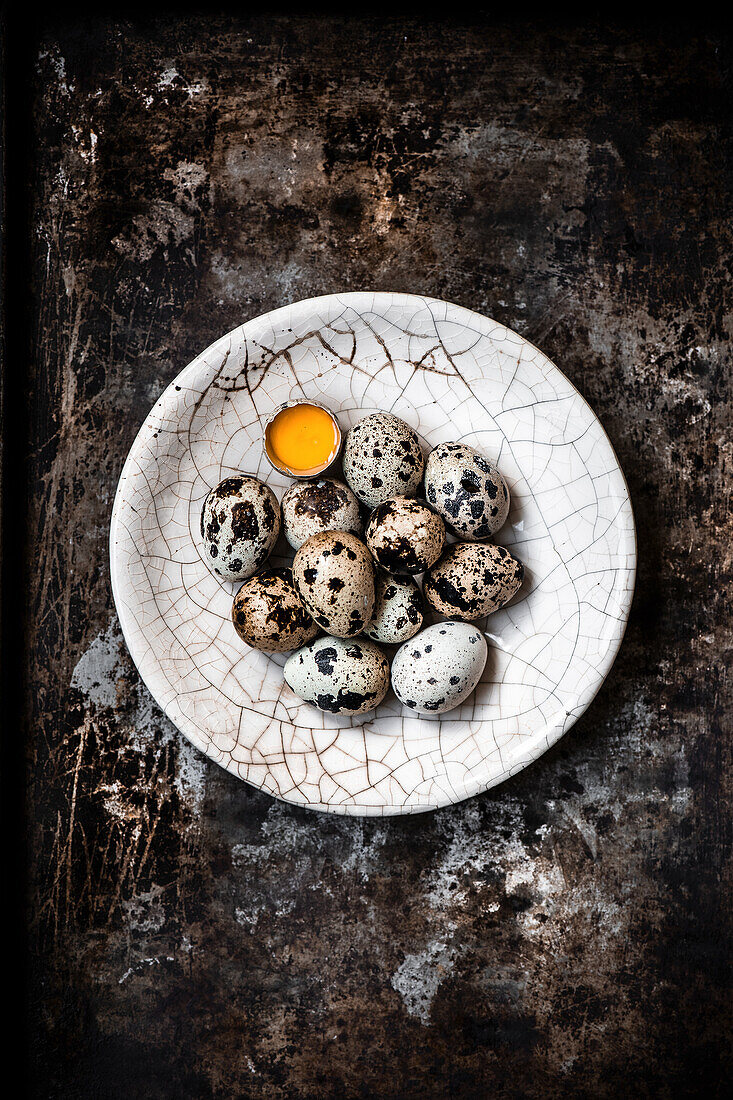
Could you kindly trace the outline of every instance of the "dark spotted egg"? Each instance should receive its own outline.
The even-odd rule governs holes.
[[[305,606],[317,623],[329,633],[341,637],[352,637],[361,632],[372,617],[374,608],[374,570],[371,556],[365,545],[353,534],[338,531],[320,533],[310,537],[297,551],[293,563],[293,574],[295,585]]]
[[[360,535],[363,529],[359,504],[351,489],[345,483],[329,478],[321,478],[315,481],[295,483],[284,495],[282,501],[283,526],[286,539],[296,551],[310,536],[323,531],[338,530]]]
[[[372,513],[369,519],[366,532],[366,542],[377,562],[391,574],[411,574],[422,573],[440,557],[445,545],[445,525],[441,517],[423,502],[403,497],[397,497],[381,504]]]
[[[356,715],[372,710],[382,701],[389,687],[390,671],[387,659],[375,643],[364,639],[348,640],[336,637],[323,637],[291,655],[284,666],[284,678],[294,693],[307,702],[324,711],[340,715]]]
[[[291,570],[286,568],[271,568],[262,571],[245,582],[236,594],[232,609],[232,620],[237,633],[249,646],[270,653],[279,653],[298,648],[310,641],[317,635],[319,629],[305,608],[294,586]]]
[[[416,634],[423,622],[423,605],[420,591],[415,581],[408,577],[393,577],[379,570],[375,579],[375,601],[373,617],[365,628],[364,633],[375,641],[387,644],[399,644]]]
[[[409,711],[425,714],[444,714],[464,702],[477,686],[486,664],[488,650],[484,635],[476,628],[460,622],[442,622],[428,627],[400,647],[393,660],[391,674],[393,690],[400,701]]]
[[[343,456],[343,470],[346,481],[361,502],[371,508],[396,495],[409,496],[416,492],[422,479],[424,460],[418,437],[414,430],[398,417],[386,412],[377,412],[369,415],[357,423],[347,434]]]
[[[265,563],[276,543],[280,529],[280,506],[272,490],[257,478],[244,475],[235,475],[227,478],[208,493],[203,505],[200,527],[202,539],[201,554],[207,565],[224,580],[235,581],[248,579]]]
[[[468,622],[489,614],[504,606],[518,591],[523,581],[524,566],[507,548],[492,544],[458,543],[449,547],[443,556],[426,574],[423,585],[424,599],[434,610],[443,615]]]
[[[487,539],[499,530],[507,519],[510,503],[510,494],[505,481],[496,466],[475,449],[463,443],[451,442],[437,445],[428,456],[425,472],[425,494],[428,501],[459,537],[473,541]]]

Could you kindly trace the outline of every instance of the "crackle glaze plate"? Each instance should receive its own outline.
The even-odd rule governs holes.
[[[635,531],[627,488],[613,449],[597,417],[572,385],[541,351],[501,324],[454,304],[407,294],[347,293],[303,301],[249,321],[213,344],[184,369],[155,404],[133,444],[119,481],[111,524],[111,574],[115,601],[127,644],[143,679],[162,710],[198,749],[243,780],[281,799],[324,811],[360,816],[424,812],[478,794],[521,770],[555,743],[589,705],[610,669],[625,630],[635,577]],[[272,657],[246,647],[234,631],[229,612],[236,586],[210,573],[198,554],[200,511],[208,490],[235,471],[259,475],[282,497],[289,480],[273,471],[261,451],[261,426],[275,407],[296,396],[321,401],[336,412],[344,430],[371,411],[390,410],[416,428],[426,451],[442,441],[463,440],[496,461],[512,491],[511,516],[496,538],[523,560],[528,578],[512,604],[481,623],[489,644],[489,659],[479,688],[461,707],[439,719],[406,713],[392,694],[371,714],[350,718],[323,713],[297,699],[281,679],[284,656]],[[281,538],[273,563],[285,563],[287,547]]]

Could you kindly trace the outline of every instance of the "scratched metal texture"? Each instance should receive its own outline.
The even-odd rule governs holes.
[[[366,18],[184,18],[136,24],[99,19],[43,31],[35,63],[33,214],[35,343],[31,381],[33,470],[28,713],[33,734],[30,897],[33,983],[29,1008],[35,1095],[46,1097],[266,1098],[679,1097],[723,1094],[729,1013],[730,674],[731,478],[731,43],[701,29],[571,28]],[[112,496],[127,451],[152,402],[193,355],[243,320],[291,301],[334,290],[409,290],[445,298],[493,316],[540,345],[572,380],[602,419],[628,476],[641,546],[637,591],[625,643],[603,691],[569,736],[528,770],[483,797],[431,815],[388,821],[347,820],[291,808],[241,784],[190,748],[152,704],[121,641],[110,593],[107,538]]]

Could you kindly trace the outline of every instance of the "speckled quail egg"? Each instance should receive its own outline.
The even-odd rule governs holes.
[[[473,692],[480,679],[487,660],[487,645],[484,635],[476,628],[461,622],[444,622],[429,626],[400,647],[392,662],[391,680],[394,692],[404,706],[418,713],[431,714],[443,714],[458,706]]]
[[[441,517],[423,502],[402,497],[397,497],[379,505],[372,513],[367,524],[366,539],[368,547],[379,564],[390,573],[401,574],[413,574],[423,572],[439,558],[444,549],[446,536],[445,525]]]
[[[249,646],[269,653],[279,653],[298,648],[315,638],[319,629],[305,608],[293,584],[292,571],[287,568],[271,568],[262,571],[245,582],[235,596],[232,609],[232,619],[237,633]]]
[[[302,601],[317,623],[331,634],[341,637],[351,637],[361,632],[372,617],[374,606],[374,573],[372,559],[365,545],[352,534],[344,532],[323,532],[310,537],[297,551],[293,563],[293,575],[295,584]]]
[[[409,425],[391,413],[380,412],[369,415],[357,423],[347,434],[343,456],[343,468],[345,479],[359,500],[371,508],[394,496],[414,494],[420,484],[424,467],[424,460],[417,434]]]
[[[410,577],[395,578],[379,570],[375,578],[375,600],[373,617],[365,628],[364,633],[375,641],[387,644],[400,644],[415,635],[423,624],[423,608],[422,599],[418,586]]]
[[[295,483],[284,495],[282,501],[283,526],[285,538],[296,551],[309,537],[320,532],[338,530],[360,535],[363,529],[358,501],[349,487],[340,481],[329,478],[322,478],[315,481]]]
[[[379,648],[372,642],[364,639],[348,640],[336,637],[324,637],[290,655],[284,667],[284,679],[296,695],[322,710],[341,715],[354,715],[367,712],[379,705],[388,690],[390,676],[389,663]]]
[[[433,609],[443,615],[468,622],[496,611],[507,603],[521,587],[524,574],[524,565],[505,548],[494,544],[458,543],[449,547],[443,556],[427,573],[424,579],[423,590],[426,601]]]
[[[248,579],[264,564],[276,543],[280,529],[280,507],[272,490],[257,478],[244,475],[236,475],[225,479],[207,495],[202,509],[200,529],[203,542],[201,549],[203,559],[212,570],[224,579],[234,581]]]
[[[457,535],[467,540],[476,541],[489,538],[501,528],[509,514],[510,494],[505,481],[496,466],[475,449],[462,443],[452,442],[438,445],[429,454],[425,471],[425,494],[428,501],[441,515]]]

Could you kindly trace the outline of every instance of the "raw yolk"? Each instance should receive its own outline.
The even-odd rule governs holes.
[[[275,465],[300,473],[316,472],[323,468],[335,454],[338,443],[337,429],[333,419],[329,413],[318,407],[306,404],[297,404],[279,412],[266,430],[266,446],[268,454]]]

